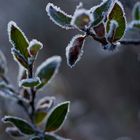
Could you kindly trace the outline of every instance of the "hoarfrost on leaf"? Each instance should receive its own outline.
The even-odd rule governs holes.
[[[72,29],[73,28],[70,23],[71,23],[72,16],[70,15],[69,15],[63,11],[58,7],[56,6],[52,3],[48,3],[47,7],[46,5],[46,10],[48,14],[48,15],[50,18],[54,23],[62,28],[67,29]]]

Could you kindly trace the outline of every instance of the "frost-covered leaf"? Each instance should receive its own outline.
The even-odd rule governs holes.
[[[11,116],[6,116],[1,120],[5,123],[10,123],[19,129],[20,132],[27,135],[31,135],[35,133],[34,129],[31,124],[30,124],[26,121],[20,118]]]
[[[6,59],[3,53],[2,52],[1,50],[0,53],[0,76],[6,75],[5,74],[7,71],[7,64]]]
[[[41,64],[37,69],[36,74],[35,72],[36,77],[39,77],[41,81],[41,84],[36,88],[39,89],[49,82],[54,76],[57,72],[59,68],[61,61],[61,57],[59,56],[54,56],[49,58]]]
[[[91,9],[92,14],[93,12],[94,23],[93,21],[92,26],[96,26],[104,20],[105,20],[108,14],[108,13],[112,7],[112,6],[115,1],[116,0],[104,0],[101,4],[92,8]]]
[[[112,9],[109,14],[108,18],[107,27],[107,34],[110,30],[111,25],[110,27],[110,25],[112,20],[115,20],[118,24],[118,28],[116,30],[115,36],[113,42],[120,40],[124,35],[126,28],[126,19],[124,10],[122,4],[118,1],[116,1]]]
[[[71,23],[72,16],[67,14],[59,8],[53,4],[52,3],[48,3],[47,8],[46,6],[46,10],[48,14],[48,15],[53,22],[59,26],[66,29],[70,29],[73,28],[70,23]]]
[[[71,67],[75,66],[75,65],[80,59],[83,54],[83,48],[85,40],[85,36],[81,35],[77,35],[73,37],[71,41],[66,48],[66,52],[67,64]]]
[[[131,16],[133,16],[133,20],[135,20],[139,21],[140,19],[140,2],[137,2],[134,7],[133,9],[133,13],[132,11],[133,15]]]
[[[28,64],[27,60],[19,51],[14,48],[12,48],[11,51],[12,54],[14,59],[17,63],[25,68],[28,68]]]
[[[62,103],[56,106],[50,113],[47,120],[45,130],[47,132],[58,131],[61,127],[63,123],[67,117],[69,110],[70,102],[68,101],[63,103]]]
[[[118,27],[118,23],[114,20],[112,20],[110,24],[110,29],[108,33],[107,38],[110,43],[113,43],[115,39],[116,31]]]
[[[96,26],[93,27],[93,29],[95,33],[98,38],[103,38],[105,35],[106,29],[105,31],[105,26],[103,22],[102,22]]]
[[[71,24],[75,27],[81,30],[83,30],[87,28],[87,26],[88,28],[90,24],[93,20],[93,16],[91,15],[89,10],[83,9],[77,9],[74,14],[72,18]]]
[[[24,135],[15,127],[7,127],[5,131],[7,132],[5,133],[8,133],[11,137],[18,138],[24,137]]]
[[[36,78],[32,78],[24,79],[19,82],[19,86],[22,87],[28,88],[37,86],[38,85],[42,82],[40,80],[37,76]]]
[[[43,44],[35,39],[33,39],[29,44],[28,51],[31,56],[36,57],[39,51],[39,50],[43,48]]]
[[[29,46],[29,42],[26,37],[24,33],[22,31],[16,24],[16,23],[12,21],[8,23],[8,30],[9,40],[13,46],[14,47],[26,58],[28,58],[29,54],[28,53],[27,47]]]

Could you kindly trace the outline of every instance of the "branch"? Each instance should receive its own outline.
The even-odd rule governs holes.
[[[97,36],[88,29],[83,29],[84,32],[86,32],[86,36],[90,36],[95,40],[98,42],[100,42],[100,43],[105,45],[109,43],[107,42],[105,36],[104,38],[100,38],[96,37]],[[125,40],[118,41],[121,43],[119,44],[126,45],[140,45],[140,40],[129,40],[125,39]]]
[[[120,41],[119,42],[123,45],[140,45],[140,40],[122,40]]]

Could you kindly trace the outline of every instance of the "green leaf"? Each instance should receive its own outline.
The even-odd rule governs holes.
[[[28,67],[28,62],[26,58],[17,50],[14,48],[13,49],[12,47],[11,52],[15,61],[20,65],[27,69]]]
[[[69,101],[67,102],[62,103],[55,107],[49,115],[47,121],[45,129],[46,132],[58,131],[61,127],[66,118],[69,111],[69,107],[70,103]]]
[[[39,89],[49,82],[50,82],[50,81],[54,76],[57,72],[61,62],[61,57],[59,56],[54,56],[50,58],[49,58],[45,61],[38,67],[35,75],[40,78],[41,82],[41,84],[36,88]]]
[[[12,21],[8,23],[8,27],[9,39],[11,43],[16,49],[17,50],[27,59],[29,55],[28,52],[27,48],[29,45],[29,43],[25,35],[22,31],[16,24],[16,23]]]
[[[121,3],[118,1],[114,4],[114,5],[112,9],[109,14],[108,18],[107,27],[106,26],[107,30],[107,34],[110,30],[111,25],[110,27],[110,25],[112,20],[116,21],[118,23],[118,27],[117,27],[113,42],[115,42],[121,39],[124,35],[126,28],[126,19],[125,15],[124,10]]]
[[[35,39],[33,39],[29,44],[28,51],[31,56],[36,57],[37,53],[38,55],[39,50],[43,48],[43,44]]]
[[[19,133],[19,130],[15,127],[7,127],[6,129],[6,133],[7,133],[12,137],[16,138],[20,138],[24,136],[20,131]]]
[[[74,36],[68,45],[66,49],[66,53],[67,63],[71,68],[75,66],[76,63],[80,60],[82,55],[83,55],[83,48],[85,40],[85,36],[81,35],[78,35]]]
[[[115,0],[106,0],[104,1],[99,5],[95,7],[94,7],[90,10],[93,11],[93,15],[94,21],[92,24],[92,26],[96,26],[104,20],[105,20],[107,16],[109,11],[112,7],[113,4]]]
[[[28,88],[37,86],[38,85],[42,82],[40,80],[37,76],[36,78],[32,78],[24,79],[19,82],[19,86],[22,87]]]
[[[133,18],[133,19],[139,21],[140,19],[140,2],[137,2],[134,7],[133,9],[133,13],[132,11],[133,15],[132,14]]]
[[[70,29],[73,28],[70,23],[71,23],[72,16],[67,14],[59,8],[52,3],[48,3],[47,8],[46,6],[46,10],[48,14],[48,15],[53,22],[59,26],[66,29]]]
[[[1,120],[5,123],[11,123],[12,124],[19,129],[21,133],[28,135],[31,135],[35,133],[34,130],[34,128],[26,121],[20,118],[11,116],[6,116]]]
[[[43,111],[36,111],[35,114],[35,118],[34,116],[35,120],[34,118],[36,124],[38,125],[46,118],[47,114],[47,112]]]

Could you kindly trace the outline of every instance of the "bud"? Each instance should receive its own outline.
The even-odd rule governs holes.
[[[87,28],[87,26],[88,28],[90,24],[93,20],[93,16],[91,15],[89,10],[81,9],[77,9],[74,14],[72,19],[71,24],[79,29],[81,29],[82,30]]]
[[[28,51],[31,56],[36,57],[39,51],[39,50],[43,48],[43,44],[35,39],[33,39],[29,44]]]

